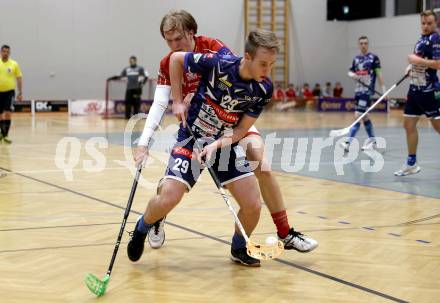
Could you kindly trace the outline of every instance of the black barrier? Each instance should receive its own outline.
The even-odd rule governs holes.
[[[35,112],[68,112],[68,100],[35,100],[31,101],[13,101],[14,112],[32,112],[32,101],[35,107]]]

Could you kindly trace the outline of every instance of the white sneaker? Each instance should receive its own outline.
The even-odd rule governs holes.
[[[148,235],[148,240],[150,247],[154,249],[158,249],[162,247],[165,240],[165,234],[164,229],[165,217],[154,223],[153,227],[149,230]]]
[[[363,151],[367,150],[371,150],[376,149],[376,147],[377,145],[375,140],[371,138],[370,138],[368,139],[367,139],[361,149]]]
[[[350,146],[349,142],[341,142],[340,145],[343,149],[344,151],[344,153],[348,153],[349,151],[349,146]]]
[[[318,242],[315,240],[302,234],[302,233],[296,231],[292,228],[291,227],[288,234],[284,239],[280,238],[279,239],[284,243],[284,247],[287,251],[288,250],[294,249],[300,252],[309,252],[313,250],[318,246]]]
[[[395,176],[405,176],[415,174],[421,171],[420,165],[419,167],[417,164],[416,162],[413,166],[406,164],[399,170],[394,173]]]

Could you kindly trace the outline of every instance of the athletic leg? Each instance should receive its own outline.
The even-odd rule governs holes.
[[[252,132],[240,141],[240,144],[246,152],[247,159],[250,161],[258,164],[254,170],[254,173],[257,178],[261,193],[264,201],[267,206],[277,229],[277,233],[279,237],[285,244],[285,249],[296,249],[302,251],[310,251],[317,247],[317,242],[295,231],[290,226],[284,202],[280,188],[276,179],[271,170],[270,164],[264,155],[264,143],[260,135],[258,135]],[[287,239],[291,239],[296,241],[284,242]],[[302,238],[292,239],[300,235],[302,236]]]
[[[435,130],[436,130],[439,135],[440,133],[440,117],[436,118],[430,119],[431,124]]]
[[[140,108],[141,98],[142,91],[140,88],[139,91],[138,89],[133,97],[133,115],[135,115],[139,113],[140,112]]]
[[[9,92],[4,92],[0,93],[0,140],[9,144],[13,142],[8,138],[9,131],[11,124],[11,112],[12,104],[15,92],[13,91],[7,91]]]
[[[261,202],[255,176],[251,175],[238,180],[237,180],[226,185],[226,187],[240,206],[240,208],[237,214],[240,221],[248,237],[250,237],[259,220],[261,208]],[[236,262],[246,266],[256,267],[260,266],[260,261],[249,256],[247,254],[246,242],[237,225],[235,225],[235,231],[232,239],[231,252],[231,259]]]
[[[177,141],[171,153],[165,175],[164,180],[159,187],[157,193],[149,202],[143,216],[138,219],[135,229],[132,234],[132,237],[127,247],[127,253],[132,262],[139,260],[143,252],[145,239],[148,234],[150,246],[154,248],[160,248],[163,244],[165,238],[165,234],[163,230],[163,225],[160,224],[166,216],[181,200],[185,192],[189,190],[196,182],[201,171],[200,166],[196,159],[192,157],[192,142],[189,142],[185,145]],[[157,224],[161,225],[162,231],[155,234]],[[185,140],[180,138],[179,141]]]
[[[133,99],[132,92],[131,90],[126,90],[125,103],[125,119],[129,119],[131,114],[132,100]]]

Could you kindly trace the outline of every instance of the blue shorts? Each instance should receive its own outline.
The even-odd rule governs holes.
[[[427,118],[440,119],[440,99],[436,99],[435,95],[435,91],[424,92],[410,89],[408,92],[407,99],[404,110],[404,116],[411,117],[418,117],[425,114]]]
[[[355,97],[355,111],[363,113],[371,106],[371,96],[368,94],[356,94]]]
[[[164,179],[175,179],[185,184],[189,190],[193,187],[204,168],[201,166],[193,152],[194,140],[190,138],[182,139],[180,137],[180,141],[176,142],[171,152]],[[236,143],[218,150],[215,157],[211,162],[213,162],[212,166],[218,177],[221,185],[225,185],[236,180],[252,175],[253,173],[249,164],[245,157],[245,153],[241,146]]]

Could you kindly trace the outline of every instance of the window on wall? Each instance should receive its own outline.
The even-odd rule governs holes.
[[[395,0],[395,16],[399,15],[416,14],[421,13],[423,9],[423,0]]]
[[[428,9],[432,9],[436,11],[440,11],[440,0],[425,0],[425,8]]]
[[[362,19],[384,17],[385,15],[385,0],[370,0],[366,1],[356,0],[327,0],[327,20],[357,20]]]

